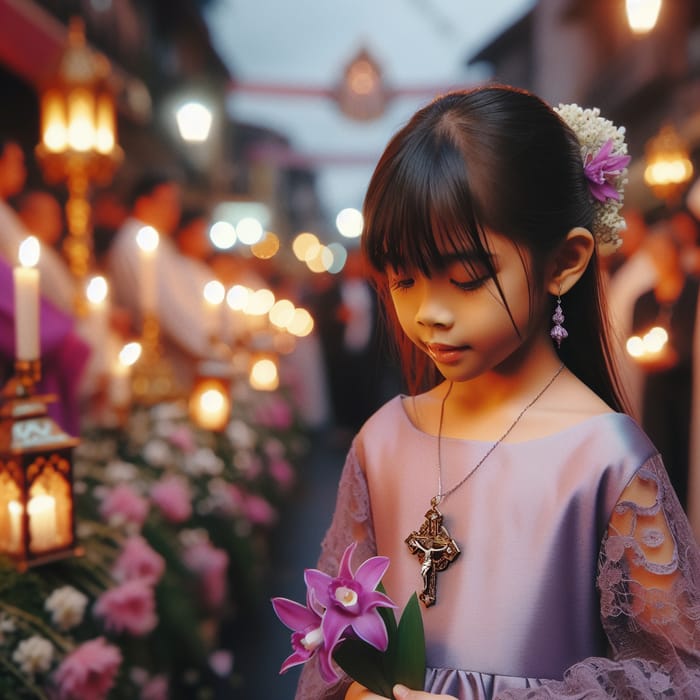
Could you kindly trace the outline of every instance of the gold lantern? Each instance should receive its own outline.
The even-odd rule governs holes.
[[[232,366],[230,362],[207,361],[199,364],[198,373],[189,401],[189,410],[191,418],[197,425],[206,430],[219,431],[223,430],[228,423],[231,413]]]
[[[20,571],[33,566],[82,553],[75,540],[75,519],[72,474],[72,453],[79,440],[65,433],[47,414],[47,405],[54,397],[31,394],[33,384],[30,377],[19,375],[10,380],[0,396],[0,552],[15,560]]]
[[[649,141],[646,147],[646,167],[644,173],[644,179],[647,185],[651,188],[654,195],[670,204],[676,203],[693,174],[693,166],[688,153],[687,147],[676,130],[672,125],[668,124],[663,126],[657,135]]]
[[[68,235],[64,244],[64,249],[71,271],[79,283],[78,287],[81,291],[90,266],[92,250],[88,193],[91,182],[107,185],[122,158],[122,149],[117,145],[114,89],[110,81],[110,64],[104,56],[93,52],[86,44],[82,18],[75,17],[70,20],[67,45],[60,59],[56,72],[44,86],[40,96],[41,140],[35,150],[47,181],[51,183],[66,182],[69,197],[66,206]],[[77,312],[85,312],[85,303],[81,294],[76,300]]]

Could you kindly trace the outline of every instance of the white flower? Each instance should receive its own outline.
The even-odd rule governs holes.
[[[224,466],[224,462],[214,452],[211,448],[199,448],[191,454],[186,455],[184,461],[184,468],[186,472],[192,476],[201,476],[205,475],[216,476],[222,473]]]
[[[128,482],[136,478],[138,471],[137,467],[131,463],[119,460],[111,460],[107,465],[105,469],[105,476],[108,481],[112,483]]]
[[[234,446],[241,449],[252,449],[255,444],[255,433],[249,426],[240,419],[236,419],[230,423],[226,430],[227,435]]]
[[[152,439],[143,447],[143,456],[146,461],[155,466],[165,466],[171,462],[172,458],[171,452],[167,443],[161,439]]]
[[[88,599],[84,594],[71,586],[66,586],[55,589],[47,599],[45,603],[45,609],[51,613],[53,623],[62,630],[68,630],[76,626],[82,622]]]
[[[18,664],[23,673],[32,676],[37,673],[43,673],[49,670],[53,659],[53,655],[54,651],[53,646],[47,639],[36,635],[21,641],[12,656],[14,662]]]
[[[616,156],[628,155],[624,127],[617,127],[609,120],[601,117],[599,108],[584,109],[575,104],[560,105],[554,110],[574,132],[580,142],[582,160],[584,164],[598,153],[603,145],[608,141],[612,141],[612,154]],[[603,202],[595,201],[595,211],[593,225],[593,232],[599,245],[603,247],[604,252],[617,249],[622,241],[620,234],[626,227],[625,221],[620,212],[624,202],[624,188],[628,181],[627,177],[628,171],[626,167],[610,178],[610,184],[618,191],[619,199],[608,198]]]

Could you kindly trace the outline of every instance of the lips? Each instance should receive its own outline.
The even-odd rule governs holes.
[[[461,346],[457,346],[441,344],[428,344],[427,349],[429,354],[434,361],[443,364],[449,364],[458,361],[470,347],[469,345]]]

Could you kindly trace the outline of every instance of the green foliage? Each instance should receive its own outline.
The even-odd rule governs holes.
[[[393,611],[389,608],[378,608],[387,629],[388,637],[388,647],[383,653],[361,639],[346,639],[335,649],[333,657],[337,664],[352,678],[373,692],[387,698],[392,698],[392,688],[396,683],[400,683],[412,689],[423,690],[426,666],[424,630],[417,596],[415,592],[408,601],[397,626]],[[383,586],[377,588],[383,592]]]

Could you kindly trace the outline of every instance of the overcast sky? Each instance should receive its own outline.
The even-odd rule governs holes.
[[[532,7],[535,0],[216,0],[209,5],[206,15],[215,46],[238,80],[252,85],[282,85],[332,88],[341,78],[345,67],[361,48],[366,48],[381,67],[385,83],[397,89],[428,85],[460,87],[471,84],[483,76],[465,66],[467,59]],[[329,165],[319,169],[318,189],[329,215],[346,206],[360,207],[373,166],[390,137],[428,97],[395,98],[381,118],[370,122],[357,122],[345,117],[331,99],[316,97],[284,96],[243,92],[230,96],[229,109],[234,118],[272,128],[288,137],[296,152],[326,158],[351,156],[362,163]]]

